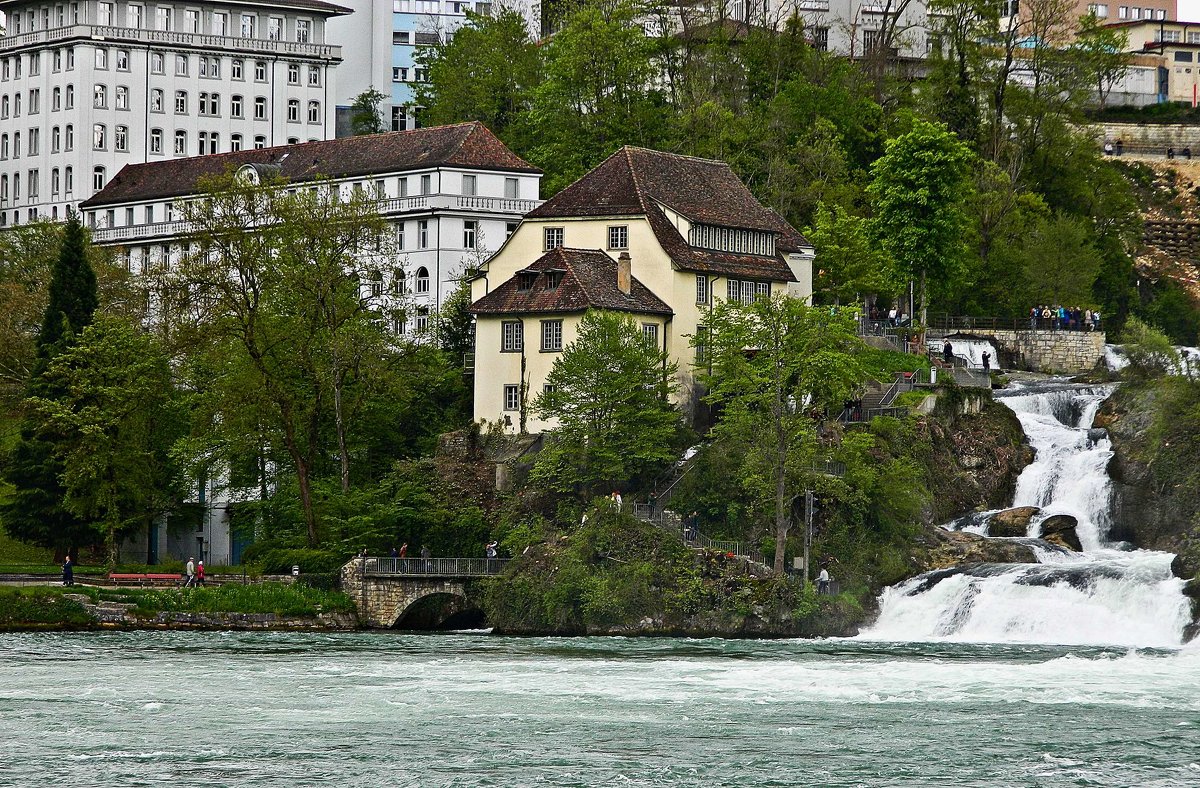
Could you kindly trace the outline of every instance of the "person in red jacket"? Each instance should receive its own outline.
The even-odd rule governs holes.
[[[201,586],[205,586],[205,572],[204,565],[202,560],[199,560],[197,567],[197,584]]]

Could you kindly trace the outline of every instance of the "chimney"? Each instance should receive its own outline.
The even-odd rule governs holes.
[[[629,295],[631,292],[631,259],[628,251],[623,251],[619,256],[617,262],[617,286],[624,294]]]

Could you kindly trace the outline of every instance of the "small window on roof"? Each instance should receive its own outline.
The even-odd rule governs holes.
[[[519,272],[517,279],[517,286],[519,291],[527,291],[531,289],[536,275],[534,272]]]
[[[546,289],[550,290],[558,288],[563,278],[563,272],[559,271],[552,271],[547,273],[546,278]]]

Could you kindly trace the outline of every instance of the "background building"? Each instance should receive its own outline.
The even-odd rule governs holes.
[[[276,2],[186,3],[0,0],[7,17],[7,33],[0,38],[0,226],[64,214],[66,206],[93,196],[125,165],[328,138],[332,128],[334,70],[340,59],[339,48],[324,44],[326,20],[348,10],[320,0],[280,0]]]

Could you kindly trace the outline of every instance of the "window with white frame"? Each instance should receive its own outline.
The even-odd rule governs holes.
[[[319,87],[321,84],[321,71],[319,66],[309,66],[308,71],[308,84],[312,87]]]
[[[544,229],[544,250],[547,251],[564,246],[564,228],[560,227],[548,227]]]
[[[608,249],[613,250],[628,250],[628,226],[624,225],[618,226],[611,226],[607,228],[608,242]]]
[[[130,71],[130,54],[129,50],[123,49],[116,50],[115,63],[116,70],[121,71]]]
[[[188,95],[186,91],[178,90],[175,94],[175,114],[186,114],[188,110]]]
[[[149,146],[151,154],[163,154],[163,130],[159,128],[150,129]]]
[[[462,179],[462,194],[465,196],[476,196],[477,192],[477,185],[476,176],[463,174]]]
[[[233,59],[231,62],[231,78],[239,81],[244,80],[244,61],[240,59]]]
[[[502,321],[501,327],[502,339],[501,352],[519,352],[523,350],[523,323],[520,321]]]
[[[429,225],[428,220],[420,220],[418,223],[418,249],[424,249],[428,248],[429,242]],[[421,292],[419,288],[417,292]]]
[[[310,41],[312,24],[310,20],[302,19],[296,20],[296,42],[301,43],[307,43]]]
[[[319,101],[313,100],[308,101],[307,114],[307,119],[309,124],[317,124],[321,122],[321,106]]]
[[[257,31],[257,16],[253,14],[241,14],[240,19],[240,36],[243,38],[254,38]]]
[[[300,104],[299,99],[289,99],[287,105],[287,121],[290,122],[295,123],[299,122]]]
[[[185,55],[177,55],[175,59],[175,72],[176,76],[187,76],[189,71],[189,58]]]
[[[255,97],[255,107],[254,118],[257,120],[265,120],[267,116],[267,101],[265,97]]]
[[[463,225],[463,248],[473,250],[477,248],[477,222],[474,220],[464,220]]]
[[[107,146],[107,129],[106,124],[93,124],[93,149],[98,150],[104,150]]]
[[[122,125],[117,125],[114,129],[114,150],[120,152],[128,152],[129,148],[128,135],[128,126]]]
[[[509,199],[515,199],[519,197],[519,182],[517,178],[505,177],[505,197]]]
[[[288,85],[300,85],[300,66],[297,64],[288,64]]]
[[[423,174],[420,181],[421,187],[420,193],[423,195],[429,195],[432,191],[432,179],[430,174]]]
[[[266,137],[262,135],[256,135],[254,139],[254,145],[255,149],[262,149],[266,148]]]
[[[255,81],[260,82],[267,82],[267,65],[265,61],[255,61],[254,72]]]
[[[416,294],[428,294],[430,291],[430,279],[428,269],[423,266],[416,271]]]
[[[518,411],[520,408],[520,386],[513,384],[504,384],[503,391],[504,411]]]
[[[236,133],[231,135],[230,140],[230,150],[233,152],[237,152],[243,150],[243,134]]]
[[[106,182],[106,167],[98,165],[93,168],[93,191],[97,192],[103,190]],[[71,171],[68,167],[68,173]]]
[[[175,155],[187,155],[187,132],[181,129],[175,131],[174,138],[174,146],[173,150]]]
[[[268,18],[268,31],[267,36],[268,40],[277,41],[282,40],[283,25],[284,21],[282,17],[277,17],[273,16]]]
[[[94,98],[92,107],[102,109],[107,107],[107,87],[102,84],[95,84],[93,93]]]
[[[117,86],[115,89],[115,108],[118,110],[129,110],[129,88],[126,86]]]
[[[563,320],[543,320],[541,323],[541,350],[547,352],[556,352],[562,350],[563,342]]]
[[[707,304],[709,299],[709,285],[707,275],[699,274],[696,277],[696,304]]]
[[[160,75],[164,73],[164,57],[162,53],[155,52],[150,55],[150,69],[152,74]]]
[[[131,5],[127,5],[127,27],[135,29],[142,29],[143,19],[143,7],[139,5]]]

